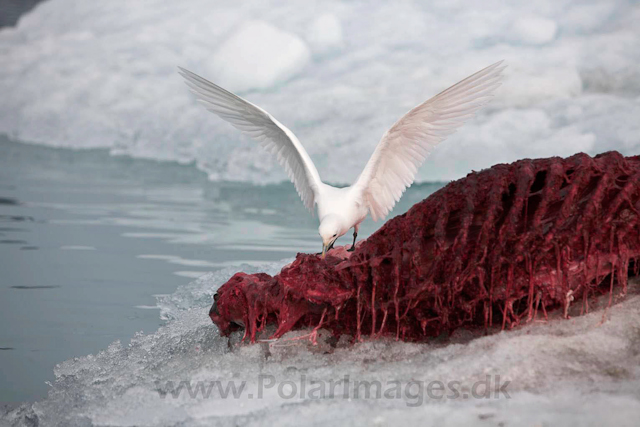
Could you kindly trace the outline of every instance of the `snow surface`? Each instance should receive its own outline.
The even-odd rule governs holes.
[[[464,2],[447,0],[394,2],[335,1],[295,3],[264,0],[237,2],[186,0],[181,2],[112,0],[108,2],[48,0],[23,17],[16,28],[0,29],[0,131],[23,141],[74,148],[109,147],[113,153],[198,164],[211,178],[260,182],[287,180],[283,171],[258,145],[196,104],[177,73],[178,64],[228,86],[272,113],[298,135],[327,181],[349,183],[358,175],[385,130],[409,109],[480,68],[504,58],[509,65],[507,79],[493,103],[437,150],[418,173],[418,180],[449,180],[491,165],[527,157],[574,154],[578,150],[593,154],[615,148],[626,154],[640,153],[640,25],[640,3],[625,0],[599,1],[546,0],[534,2]]]
[[[229,339],[220,337],[207,316],[213,293],[237,268],[209,274],[181,288],[171,296],[160,297],[158,304],[165,318],[172,320],[152,335],[137,334],[127,346],[117,341],[100,354],[68,360],[55,368],[56,379],[46,400],[11,410],[0,419],[0,425],[94,426],[167,426],[253,425],[257,426],[342,425],[395,426],[405,424],[435,426],[501,425],[512,426],[553,425],[636,425],[640,412],[640,282],[632,283],[630,295],[622,299],[616,290],[616,304],[603,313],[609,297],[601,298],[598,308],[592,304],[590,314],[566,320],[551,312],[549,322],[535,322],[515,330],[487,335],[461,331],[446,339],[420,345],[386,339],[353,344],[343,339],[332,349],[323,333],[316,348],[304,340],[288,340],[305,332],[292,332],[273,344],[240,344],[240,331]],[[181,381],[229,384],[247,382],[239,398],[222,398],[217,388],[207,397],[176,391]],[[380,381],[385,392],[393,380],[405,387],[400,398],[367,398],[362,387],[356,397],[355,381]],[[417,382],[425,383],[459,381],[460,396],[456,399],[437,398],[444,393],[419,394]],[[488,376],[499,375],[508,395],[492,393],[483,398],[462,398]],[[309,391],[314,381],[339,381],[346,376],[353,386],[345,399],[343,389],[337,387],[331,396],[327,385],[325,399]],[[278,272],[284,261],[259,267],[241,266],[240,270]],[[484,396],[484,385],[474,390]],[[307,391],[300,396],[303,381]]]

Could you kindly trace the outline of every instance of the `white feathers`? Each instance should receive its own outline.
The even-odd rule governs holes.
[[[264,110],[230,92],[187,70],[180,68],[180,74],[186,79],[186,83],[202,105],[243,132],[260,142],[265,149],[276,156],[279,163],[283,166],[307,209],[312,211],[321,181],[316,168],[304,148],[292,132]]]
[[[363,192],[364,199],[374,220],[385,217],[400,198],[407,187],[412,184],[418,169],[434,147],[455,131],[483,105],[490,100],[493,92],[500,84],[502,77],[501,73],[504,68],[500,61],[472,75],[409,111],[385,133],[354,186]]]
[[[374,220],[385,217],[400,198],[407,187],[411,185],[420,166],[433,148],[475,114],[480,107],[490,100],[493,92],[501,83],[503,67],[500,61],[474,74],[414,108],[399,120],[385,133],[355,184],[346,191],[332,192],[327,185],[321,182],[315,166],[294,134],[261,108],[180,67],[181,73],[192,91],[206,108],[261,143],[263,147],[276,156],[287,172],[303,202],[310,211],[317,202],[321,217],[333,213],[346,220],[341,235],[364,219],[362,201]]]

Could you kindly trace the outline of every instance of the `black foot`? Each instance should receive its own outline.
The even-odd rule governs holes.
[[[346,251],[350,252],[353,252],[355,249],[355,244],[357,236],[357,232],[355,230],[353,236],[353,240],[352,247]]]

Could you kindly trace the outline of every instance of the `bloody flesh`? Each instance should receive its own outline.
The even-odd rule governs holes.
[[[404,340],[417,341],[462,327],[513,326],[551,308],[563,308],[566,315],[569,304],[588,304],[589,295],[612,291],[614,284],[625,294],[629,274],[637,274],[640,263],[640,156],[625,157],[615,151],[592,157],[579,153],[569,158],[526,159],[510,164],[500,164],[451,183],[414,206],[406,213],[392,219],[350,253],[341,248],[332,249],[324,260],[313,254],[300,254],[276,276],[238,273],[218,290],[209,315],[225,336],[238,327],[245,327],[245,336],[253,342],[269,322],[277,325],[274,338],[294,328],[321,326],[337,335],[346,334],[356,337],[389,335]]]

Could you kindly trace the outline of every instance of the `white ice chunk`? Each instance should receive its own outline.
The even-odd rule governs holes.
[[[521,17],[514,22],[512,30],[515,41],[526,44],[535,45],[540,45],[548,43],[554,40],[558,30],[558,26],[556,22],[552,20],[538,16],[533,15],[531,16]]]
[[[640,9],[631,1],[608,2],[540,0],[534,6],[525,2],[381,2],[367,3],[332,0],[328,4],[304,7],[274,0],[249,0],[243,3],[202,0],[133,2],[124,0],[104,2],[79,2],[72,0],[44,1],[21,19],[16,29],[0,29],[0,131],[22,141],[73,148],[107,147],[113,154],[197,164],[213,180],[276,182],[288,180],[280,165],[256,143],[200,107],[186,89],[175,67],[183,66],[235,91],[252,91],[242,95],[268,111],[297,135],[325,180],[336,183],[350,183],[357,177],[386,129],[411,108],[486,65],[505,58],[507,78],[488,107],[435,150],[416,176],[417,181],[458,179],[473,169],[533,155],[532,146],[544,146],[546,155],[568,155],[568,148],[591,147],[590,154],[616,149],[627,155],[639,154],[638,111],[640,104]],[[503,120],[522,118],[521,111],[542,110],[548,118],[544,128],[534,130],[528,122]],[[507,146],[506,153],[490,150]],[[499,121],[505,129],[492,130]]]
[[[507,73],[509,84],[508,102],[510,106],[523,107],[558,98],[566,98],[578,96],[582,93],[582,80],[575,66],[568,65],[560,66],[551,63],[541,64],[536,68],[520,63],[515,63]]]
[[[265,89],[286,81],[301,72],[310,61],[310,52],[305,42],[294,34],[283,31],[268,23],[261,21],[249,21],[236,30],[217,50],[208,64],[208,74],[219,84],[232,91],[241,92],[253,89]]]
[[[332,14],[323,14],[316,19],[310,27],[306,38],[314,53],[319,56],[329,54],[340,50],[344,44],[342,27],[338,18]]]

